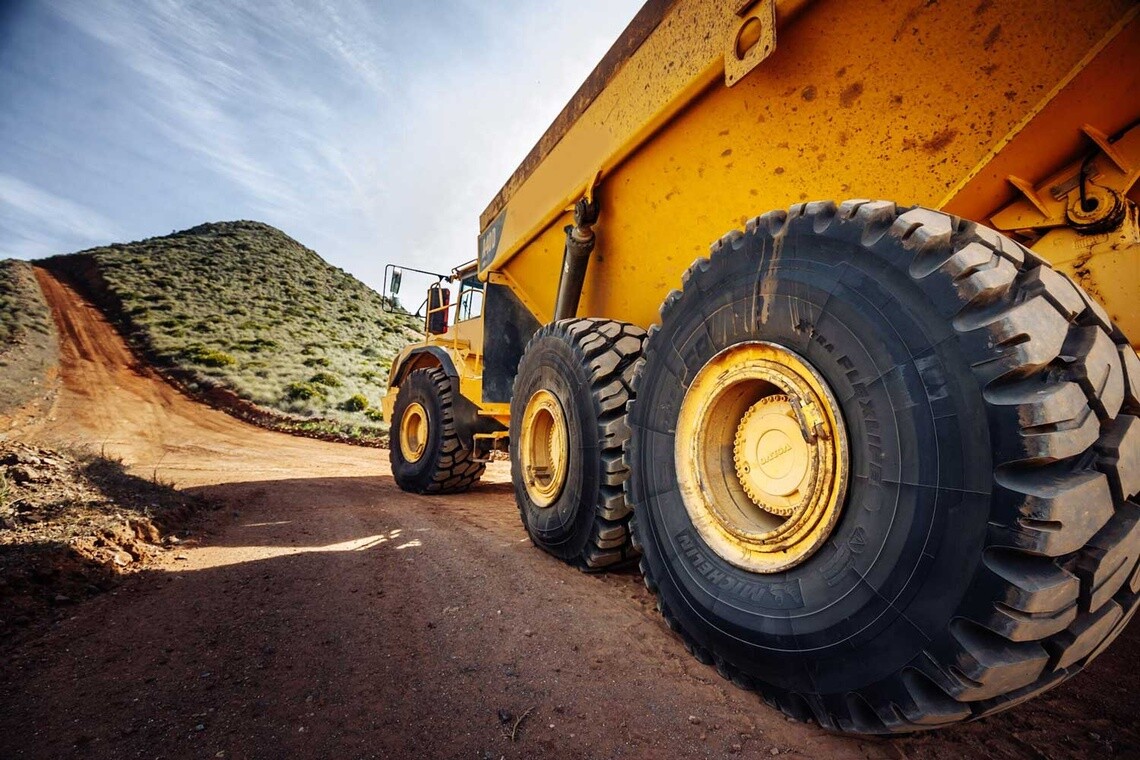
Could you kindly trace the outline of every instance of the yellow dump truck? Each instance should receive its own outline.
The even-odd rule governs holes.
[[[507,448],[521,520],[536,546],[587,570],[636,561],[667,622],[695,657],[790,715],[841,732],[892,734],[993,714],[1058,684],[1097,656],[1130,620],[1140,597],[1140,359],[1125,335],[1140,336],[1140,243],[1136,181],[1140,173],[1140,15],[1134,2],[767,0],[652,0],[642,9],[482,214],[477,259],[431,286],[425,340],[404,350],[392,366],[384,409],[392,429],[391,462],[397,484],[416,493],[454,493],[475,483],[491,450]]]

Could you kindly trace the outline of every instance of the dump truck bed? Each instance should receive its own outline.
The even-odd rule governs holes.
[[[1085,122],[1110,135],[1140,118],[1140,32],[1135,3],[1110,1],[1043,5],[1032,2],[929,3],[899,0],[877,3],[873,12],[857,0],[774,2],[775,44],[769,55],[731,88],[725,84],[725,61],[741,21],[738,3],[649,2],[483,213],[479,271],[485,279],[494,271],[541,324],[552,318],[556,281],[548,275],[561,259],[569,206],[594,186],[603,211],[578,313],[621,319],[645,326],[655,321],[659,304],[689,264],[717,238],[759,212],[819,198],[878,197],[936,207],[982,221],[1017,197],[1010,175],[1033,185],[1083,150]],[[764,13],[764,3],[754,3],[745,13]]]

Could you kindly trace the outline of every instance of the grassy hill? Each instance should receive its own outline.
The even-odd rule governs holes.
[[[228,389],[244,402],[309,423],[318,433],[327,422],[351,436],[376,434],[378,422],[378,400],[385,390],[388,366],[399,348],[418,337],[418,321],[403,312],[384,311],[382,296],[273,227],[256,222],[240,221],[205,224],[166,236],[92,249],[45,262],[81,285],[117,321],[129,340],[160,368],[166,368],[193,391]]]

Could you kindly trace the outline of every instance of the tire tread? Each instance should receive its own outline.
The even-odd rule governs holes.
[[[485,470],[485,463],[473,461],[473,449],[464,447],[457,430],[452,412],[456,399],[456,392],[452,378],[439,366],[415,370],[405,379],[405,383],[413,382],[413,376],[418,376],[430,384],[440,401],[442,413],[439,449],[440,453],[428,483],[416,491],[425,494],[452,494],[467,491],[480,479]],[[390,453],[394,466],[395,448],[399,443],[392,441]],[[398,429],[398,423],[393,423],[393,430]]]
[[[540,341],[553,337],[565,341],[577,357],[589,380],[589,389],[595,411],[597,434],[600,450],[598,456],[601,478],[597,503],[593,505],[594,515],[586,544],[579,553],[567,560],[585,571],[600,571],[630,562],[640,555],[632,543],[629,522],[632,511],[626,499],[624,487],[629,471],[621,453],[631,434],[626,420],[629,404],[634,395],[632,384],[636,366],[639,362],[646,332],[635,325],[617,320],[596,318],[575,318],[551,323],[539,329],[530,340],[523,355]],[[520,516],[526,525],[523,505],[519,503]]]

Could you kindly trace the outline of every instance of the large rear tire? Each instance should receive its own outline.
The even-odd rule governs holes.
[[[473,461],[473,446],[461,439],[453,414],[458,397],[453,381],[441,367],[412,371],[400,385],[393,411],[393,418],[390,429],[390,461],[395,481],[402,490],[422,494],[434,493],[441,494],[466,491],[480,478],[486,468],[484,462]]]
[[[510,423],[512,477],[521,518],[531,540],[544,551],[588,571],[619,565],[633,556],[628,525],[631,512],[622,489],[628,474],[621,453],[630,433],[625,419],[633,373],[646,334],[640,327],[613,320],[586,318],[564,320],[544,326],[531,338],[523,354],[513,388]]]
[[[631,406],[627,488],[646,581],[667,621],[696,657],[797,719],[814,719],[827,729],[858,733],[904,732],[979,717],[1015,704],[1076,674],[1121,631],[1140,601],[1140,360],[1099,306],[1030,251],[988,228],[924,208],[899,209],[891,202],[810,203],[758,217],[713,245],[710,257],[696,262],[662,307],[662,324],[649,332]],[[792,563],[750,564],[749,553],[764,549],[744,530],[735,556],[708,537],[717,517],[694,521],[691,492],[681,493],[692,474],[675,464],[690,442],[677,440],[679,418],[688,390],[715,358],[745,345],[773,345],[817,371],[838,406],[836,430],[846,430],[848,481],[833,524]],[[724,479],[735,478],[730,445]],[[750,462],[757,468],[786,447]]]

